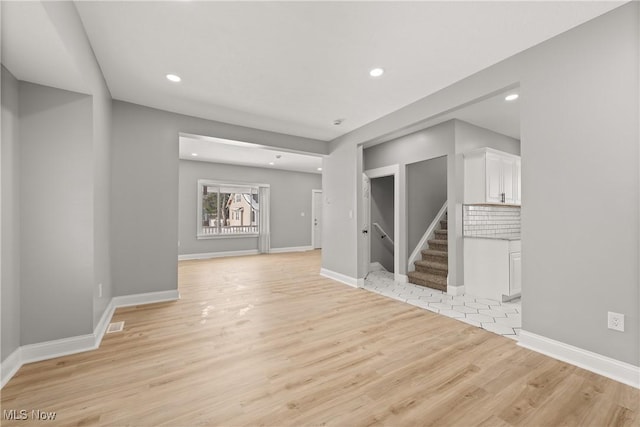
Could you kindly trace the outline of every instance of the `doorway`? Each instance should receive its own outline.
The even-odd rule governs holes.
[[[399,227],[399,212],[400,208],[399,197],[399,189],[400,169],[399,165],[393,165],[365,171],[363,175],[363,221],[362,238],[366,241],[363,246],[364,252],[365,272],[369,272],[376,269],[383,269],[393,273],[395,281],[403,281],[403,275],[400,269],[400,244],[396,241],[400,238]]]
[[[393,232],[394,218],[394,175],[370,179],[370,186],[370,264],[369,271],[384,269],[389,272],[395,272],[394,267],[394,242],[395,236]]]
[[[322,190],[317,190],[313,189],[312,192],[312,245],[313,249],[318,249],[322,248],[322,197],[323,195]]]

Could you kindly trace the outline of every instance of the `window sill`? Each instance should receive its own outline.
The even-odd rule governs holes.
[[[221,239],[246,238],[258,238],[260,234],[256,233],[248,233],[244,234],[236,234],[214,235],[197,235],[197,240]]]

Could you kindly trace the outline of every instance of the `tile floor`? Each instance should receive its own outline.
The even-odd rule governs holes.
[[[441,291],[407,283],[394,282],[393,273],[385,271],[376,271],[369,273],[364,282],[364,289],[437,313],[450,317],[512,339],[517,340],[521,327],[521,306],[520,299],[506,303],[464,295],[460,296],[451,296]]]

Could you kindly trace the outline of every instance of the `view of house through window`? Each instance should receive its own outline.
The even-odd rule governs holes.
[[[220,184],[203,180],[199,181],[198,237],[229,235],[259,234],[259,190],[257,186],[241,186],[233,184]]]

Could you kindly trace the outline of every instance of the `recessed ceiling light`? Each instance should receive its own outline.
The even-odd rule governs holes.
[[[384,73],[384,69],[382,68],[372,68],[369,73],[371,77],[379,77],[383,75]]]
[[[513,93],[506,96],[505,99],[507,101],[512,101],[518,99],[519,95],[517,93]]]
[[[317,169],[318,171],[322,171],[322,167],[318,167]]]
[[[191,156],[197,157],[198,155],[198,153],[191,153]]]
[[[269,165],[274,165],[274,162],[269,162]]]
[[[181,77],[177,76],[179,75],[171,74],[167,74],[166,77],[169,81],[173,82],[177,82],[176,83],[181,81]]]

